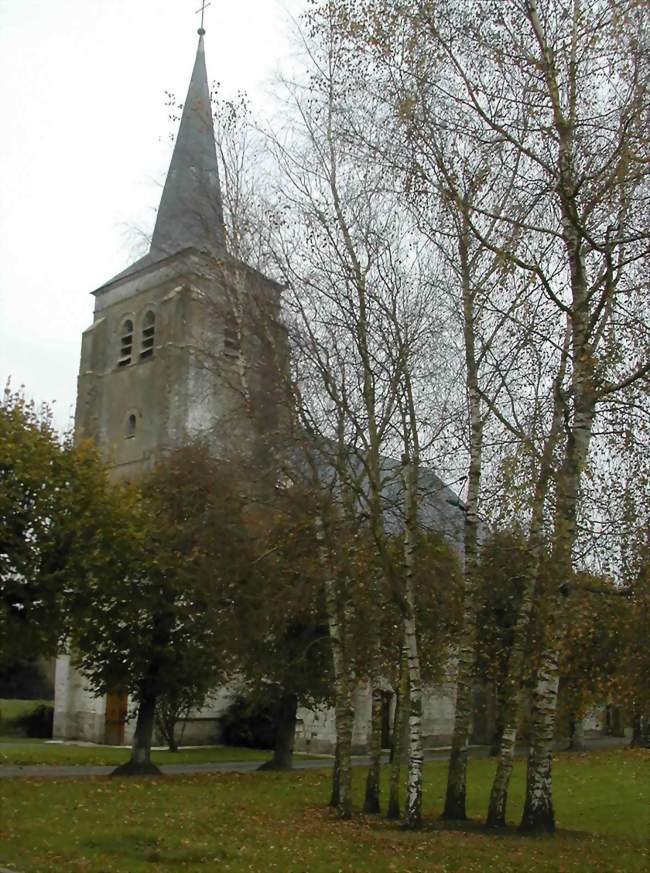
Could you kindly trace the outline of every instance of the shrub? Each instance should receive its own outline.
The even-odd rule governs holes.
[[[277,717],[276,707],[267,702],[253,701],[241,696],[237,696],[221,718],[222,741],[227,745],[264,749],[273,749],[275,745]]]
[[[49,739],[52,737],[54,709],[53,706],[46,704],[41,704],[30,712],[14,720],[13,724],[28,737]]]

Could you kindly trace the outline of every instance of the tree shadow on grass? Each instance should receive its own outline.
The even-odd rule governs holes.
[[[502,828],[486,828],[484,821],[479,819],[470,819],[463,821],[446,820],[438,819],[425,819],[421,831],[427,833],[456,833],[470,836],[486,838],[504,846],[525,844],[531,841],[540,842],[551,842],[560,840],[575,843],[592,843],[594,839],[603,838],[600,834],[590,831],[564,828],[558,827],[553,835],[539,834],[523,834],[519,832],[517,824],[509,824]],[[628,848],[628,843],[624,840],[618,840],[615,836],[607,835],[607,841],[612,844],[617,843]]]
[[[445,833],[488,838],[499,843],[524,843],[530,840],[553,840],[559,838],[566,839],[577,842],[590,842],[599,835],[586,831],[558,828],[554,836],[525,835],[520,833],[516,824],[510,824],[502,828],[487,828],[482,819],[450,820],[428,817],[423,819],[421,828],[413,832],[425,834]],[[370,816],[361,814],[358,818],[364,822],[370,829],[376,832],[408,832],[400,821],[390,821],[382,816]],[[609,841],[615,841],[611,837],[607,837]]]
[[[84,847],[121,861],[150,862],[176,869],[180,864],[204,864],[231,860],[235,856],[221,847],[214,846],[209,848],[186,846],[169,843],[163,838],[144,832],[131,832],[133,833],[105,835],[88,839],[83,842]]]

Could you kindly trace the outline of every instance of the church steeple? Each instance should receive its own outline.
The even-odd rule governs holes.
[[[200,27],[196,58],[171,161],[163,191],[152,238],[150,254],[156,258],[170,256],[189,246],[213,255],[222,255],[225,251],[223,208],[204,49],[204,28]]]

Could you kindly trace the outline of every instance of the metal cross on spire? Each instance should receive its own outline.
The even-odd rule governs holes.
[[[201,36],[205,34],[204,24],[204,20],[205,12],[206,8],[211,5],[210,1],[203,0],[201,8],[197,10],[196,14],[201,13],[201,24],[198,32]]]

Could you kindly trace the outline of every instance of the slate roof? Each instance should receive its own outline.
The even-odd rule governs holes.
[[[421,466],[419,472],[419,501],[418,524],[422,529],[442,533],[461,555],[463,548],[466,506],[455,491],[451,488],[429,467]],[[383,455],[379,458],[381,482],[381,505],[386,531],[391,534],[399,534],[404,528],[404,485],[402,467],[400,460]],[[338,475],[332,459],[336,453],[336,442],[326,439],[321,442],[319,473],[323,483],[333,491],[337,490]],[[361,459],[351,451],[348,461],[359,486],[366,492],[368,486]]]
[[[158,211],[149,252],[103,285],[102,289],[142,271],[188,248],[192,248],[213,256],[222,257],[226,255],[223,208],[210,97],[205,59],[203,32],[200,32],[195,62],[175,144]]]

